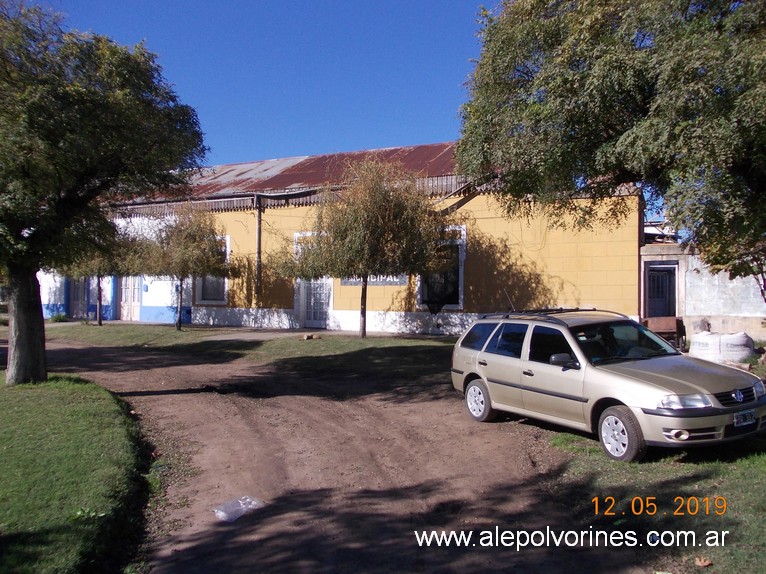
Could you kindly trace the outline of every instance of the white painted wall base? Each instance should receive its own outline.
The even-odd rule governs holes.
[[[452,313],[440,313],[433,315],[428,312],[393,312],[367,311],[367,332],[373,332],[419,334],[440,335],[459,335],[477,318],[478,314]],[[359,311],[330,311],[328,330],[359,331],[360,316]]]
[[[295,329],[300,327],[294,317],[292,309],[263,309],[216,307],[198,307],[192,308],[192,323],[199,325],[224,326],[235,326],[257,328],[280,329]]]

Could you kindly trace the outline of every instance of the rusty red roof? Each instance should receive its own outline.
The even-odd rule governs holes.
[[[385,161],[399,162],[403,168],[429,178],[435,178],[455,175],[454,155],[455,142],[442,143],[320,155],[268,160],[217,166],[205,169],[192,182],[193,194],[196,199],[213,199],[244,194],[265,193],[317,188],[341,182],[344,170],[348,163],[375,157]]]

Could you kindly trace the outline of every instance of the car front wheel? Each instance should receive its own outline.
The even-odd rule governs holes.
[[[646,452],[646,444],[639,423],[628,407],[622,406],[614,406],[606,409],[600,416],[598,429],[599,437],[602,448],[609,457],[615,460],[628,462],[641,460]]]
[[[467,387],[465,393],[465,400],[468,411],[472,418],[480,422],[488,422],[494,419],[496,415],[496,411],[492,408],[489,394],[484,384],[479,380],[473,380]]]

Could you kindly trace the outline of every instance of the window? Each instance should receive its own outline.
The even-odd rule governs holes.
[[[228,282],[225,277],[220,277],[206,276],[197,278],[195,288],[195,303],[201,304],[208,303],[226,303]],[[228,259],[229,247],[229,236],[221,238],[221,247],[220,256],[224,261]]]
[[[480,350],[483,348],[484,344],[492,333],[497,325],[497,323],[477,323],[468,331],[461,342],[460,346],[466,348],[476,350]]]
[[[529,358],[531,361],[549,364],[551,355],[561,353],[567,353],[573,357],[575,356],[563,333],[555,328],[540,326],[535,326],[532,335],[530,347]]]
[[[200,299],[203,301],[226,301],[226,282],[225,278],[219,277],[205,277],[200,280]]]
[[[419,305],[428,307],[430,311],[437,312],[443,308],[454,309],[463,309],[463,268],[465,256],[466,233],[465,226],[453,226],[448,231],[454,237],[445,241],[442,248],[447,256],[448,264],[444,270],[419,277],[418,301]]]
[[[527,330],[527,324],[505,323],[502,328],[497,330],[487,346],[486,352],[517,358],[521,358],[521,352],[524,340]]]

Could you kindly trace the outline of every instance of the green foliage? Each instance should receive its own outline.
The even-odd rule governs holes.
[[[186,280],[193,277],[225,277],[236,270],[230,266],[227,258],[226,243],[222,238],[224,234],[211,213],[198,208],[192,203],[176,207],[172,214],[158,218],[155,237],[136,240],[133,246],[132,257],[134,271],[149,275],[173,277],[179,281],[177,304],[176,328],[180,330],[181,322],[183,287]]]
[[[54,270],[64,276],[76,278],[105,277],[114,275],[121,276],[138,275],[141,271],[141,259],[144,253],[143,244],[144,240],[128,227],[119,228],[110,221],[107,227],[102,234],[83,238],[82,248],[71,261],[64,265],[57,265]]]
[[[365,337],[366,287],[368,278],[373,275],[414,275],[438,269],[446,263],[445,254],[440,247],[448,232],[449,217],[435,209],[428,197],[419,189],[416,175],[405,171],[398,165],[373,159],[351,164],[346,169],[343,183],[338,190],[327,190],[323,201],[318,209],[312,232],[299,245],[299,256],[293,260],[293,267],[285,272],[301,278],[336,277],[359,277],[362,281],[361,323],[360,336]]]
[[[226,245],[222,238],[224,233],[210,212],[195,208],[193,204],[178,206],[173,214],[157,220],[156,236],[150,241],[137,243],[137,258],[143,262],[140,268],[142,274],[161,276],[171,276],[180,280],[184,280],[194,276],[208,276],[225,277],[229,271],[226,259]]]
[[[141,531],[140,511],[145,498],[138,473],[138,427],[111,394],[101,388],[74,377],[52,377],[49,383],[4,388],[0,385],[0,439],[2,446],[3,473],[0,477],[0,571],[17,573],[116,572],[136,548]]]
[[[583,204],[571,201],[574,197],[608,198],[620,185],[638,183],[647,194],[663,197],[674,225],[689,230],[703,257],[720,246],[740,243],[742,236],[749,247],[766,232],[766,207],[763,202],[766,162],[766,2],[663,0],[596,2],[568,1],[506,0],[498,14],[483,12],[482,54],[470,83],[471,99],[462,109],[463,125],[458,157],[460,169],[498,192],[510,214],[524,215],[538,209],[550,215],[572,212],[583,222],[590,216]],[[732,266],[738,254],[729,252],[721,263]]]
[[[0,266],[9,288],[9,306],[13,328],[9,338],[7,384],[46,379],[41,305],[36,272],[43,268],[54,268],[76,263],[113,232],[107,205],[163,192],[166,196],[181,194],[190,172],[198,166],[206,153],[195,110],[181,103],[162,73],[155,56],[140,45],[129,50],[100,35],[63,31],[58,15],[16,0],[0,0]]]
[[[305,278],[316,278],[324,276],[364,278],[373,275],[418,274],[438,265],[439,245],[445,234],[446,219],[435,212],[429,199],[418,191],[416,175],[406,172],[398,165],[372,160],[348,165],[343,184],[338,191],[328,190],[317,212],[312,234],[301,243],[296,275]]]
[[[185,183],[188,171],[197,166],[205,152],[195,110],[180,103],[171,86],[163,78],[155,56],[139,45],[130,50],[100,35],[61,31],[58,17],[36,7],[25,8],[4,0],[0,4],[0,262],[24,260],[27,265],[53,265],[72,260],[83,241],[101,235],[108,222],[102,207],[108,201],[122,201]]]

